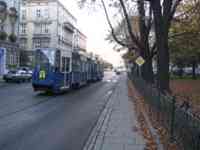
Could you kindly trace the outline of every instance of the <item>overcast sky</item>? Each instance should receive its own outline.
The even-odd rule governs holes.
[[[80,9],[77,4],[76,0],[60,0],[72,14],[76,17],[78,21],[78,25],[81,30],[87,37],[87,50],[95,53],[98,54],[104,59],[110,62],[115,66],[117,66],[121,64],[122,62],[122,60],[119,53],[112,50],[112,48],[113,46],[106,41],[105,42],[105,38],[108,33],[109,28],[108,27],[104,13],[101,11],[95,11],[93,12],[86,9]]]

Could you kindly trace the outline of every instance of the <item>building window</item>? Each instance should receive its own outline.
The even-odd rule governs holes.
[[[25,20],[26,18],[26,10],[22,10],[22,19]]]
[[[62,72],[69,72],[70,70],[70,58],[66,57],[62,57]]]
[[[24,34],[26,33],[27,28],[26,24],[22,23],[24,24],[21,24],[21,33]]]
[[[49,33],[49,25],[48,24],[44,24],[44,33]]]
[[[26,0],[22,0],[22,6],[25,6],[26,4]]]
[[[36,11],[36,17],[39,17],[40,19],[41,15],[41,11],[42,10],[38,9]]]
[[[50,39],[43,39],[42,42],[42,47],[44,48],[48,48],[50,43]]]
[[[44,16],[45,18],[49,18],[49,9],[48,8],[44,10]]]
[[[37,34],[49,33],[49,24],[44,23],[46,24],[38,24],[38,23],[34,25],[34,31],[35,29],[34,33]]]
[[[41,39],[34,39],[33,42],[33,48],[41,48]]]
[[[35,34],[41,34],[42,32],[42,24],[35,24],[34,28],[35,32]]]
[[[25,38],[21,39],[20,40],[20,44],[23,49],[26,49],[27,43],[27,39],[23,39]]]
[[[4,31],[4,26],[1,26],[0,29],[1,27],[1,31]]]
[[[9,61],[9,65],[13,65],[17,63],[15,63],[15,58],[13,54],[10,54]]]
[[[62,42],[61,39],[61,35],[58,35],[58,43],[60,46]]]

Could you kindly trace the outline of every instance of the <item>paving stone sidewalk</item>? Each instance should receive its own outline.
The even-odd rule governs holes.
[[[145,141],[140,132],[135,128],[139,126],[137,120],[136,115],[134,111],[134,107],[133,103],[129,100],[128,94],[127,81],[125,76],[122,77],[121,77],[119,82],[116,88],[113,92],[109,102],[108,103],[106,108],[104,109],[108,112],[103,112],[104,116],[102,115],[101,114],[100,120],[102,120],[101,118],[105,118],[101,126],[101,127],[92,132],[97,132],[95,137],[93,133],[93,137],[89,137],[92,142],[83,149],[86,150],[144,150],[145,146]]]

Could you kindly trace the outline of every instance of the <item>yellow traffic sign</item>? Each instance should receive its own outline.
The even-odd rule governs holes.
[[[142,56],[139,56],[135,61],[136,64],[140,66],[142,66],[145,62],[145,61]]]

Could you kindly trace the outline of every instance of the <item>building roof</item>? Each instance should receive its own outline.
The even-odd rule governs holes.
[[[62,8],[63,6],[63,10],[64,8],[66,12],[67,11],[68,14],[77,22],[77,20],[73,14],[66,8],[60,0],[23,0],[29,3],[33,2],[40,3],[44,3],[53,2],[57,2]]]

